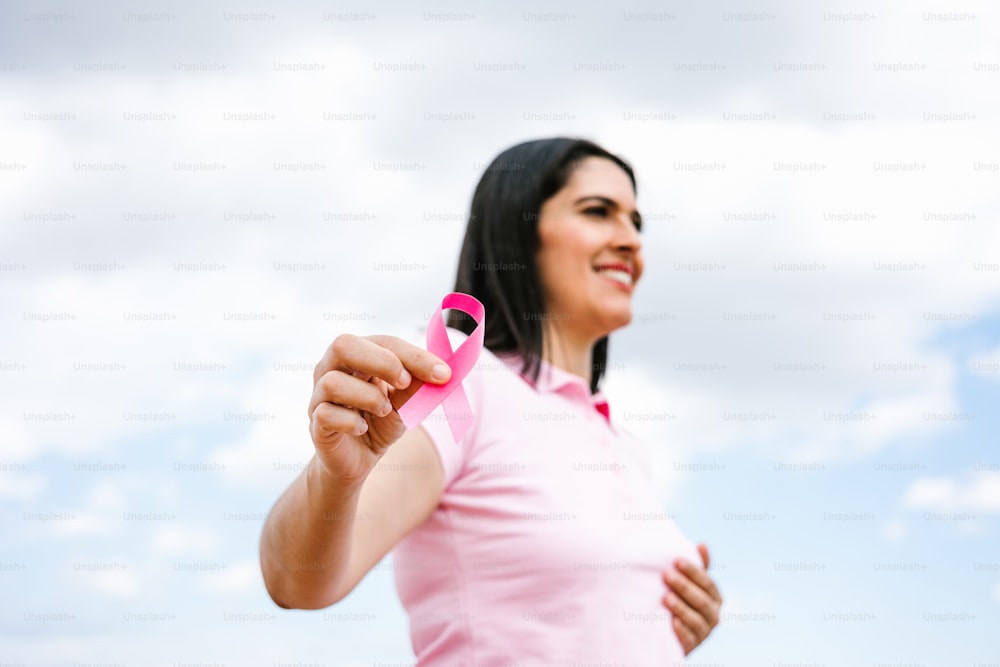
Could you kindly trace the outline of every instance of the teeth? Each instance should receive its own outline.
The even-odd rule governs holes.
[[[627,272],[615,269],[599,269],[598,272],[622,284],[630,286],[633,284],[632,276]]]

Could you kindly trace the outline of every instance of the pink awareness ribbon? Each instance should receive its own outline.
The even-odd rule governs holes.
[[[428,350],[448,364],[452,372],[451,378],[443,384],[424,383],[397,412],[409,430],[420,424],[439,405],[443,405],[444,412],[456,442],[460,441],[472,424],[474,417],[461,384],[475,364],[483,348],[485,322],[485,308],[482,303],[470,295],[454,291],[445,296],[428,323],[426,338]],[[461,310],[476,320],[477,326],[457,350],[452,351],[451,344],[443,316],[443,309]]]

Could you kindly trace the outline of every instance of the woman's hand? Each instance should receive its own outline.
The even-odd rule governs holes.
[[[663,604],[673,613],[673,625],[675,632],[683,647],[686,655],[703,642],[719,622],[722,598],[715,584],[706,571],[709,566],[710,560],[707,546],[699,543],[698,548],[704,564],[704,569],[681,558],[675,562],[676,570],[670,568],[664,572],[664,581],[669,588],[663,599]]]
[[[450,378],[451,370],[438,357],[399,338],[381,335],[361,337],[343,333],[333,341],[314,370],[314,390],[309,404],[310,432],[316,453],[317,462],[334,478],[348,485],[361,484],[387,449],[407,431],[397,411],[425,382],[444,383]],[[441,375],[433,374],[438,364],[444,367]]]

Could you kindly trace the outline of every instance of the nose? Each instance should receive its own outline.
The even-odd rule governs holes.
[[[623,214],[619,220],[619,224],[615,226],[615,230],[613,238],[613,244],[616,250],[625,251],[629,251],[637,254],[641,249],[641,238],[639,232],[630,216]]]

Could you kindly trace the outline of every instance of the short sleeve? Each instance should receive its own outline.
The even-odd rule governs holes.
[[[444,481],[444,487],[446,491],[461,475],[466,466],[470,444],[476,438],[480,412],[480,390],[481,374],[478,361],[462,384],[472,412],[474,421],[460,441],[456,443],[449,424],[446,418],[443,407],[439,404],[418,427],[425,431],[434,445],[442,465]],[[449,328],[448,333],[454,350],[468,337],[467,335],[457,330]]]

